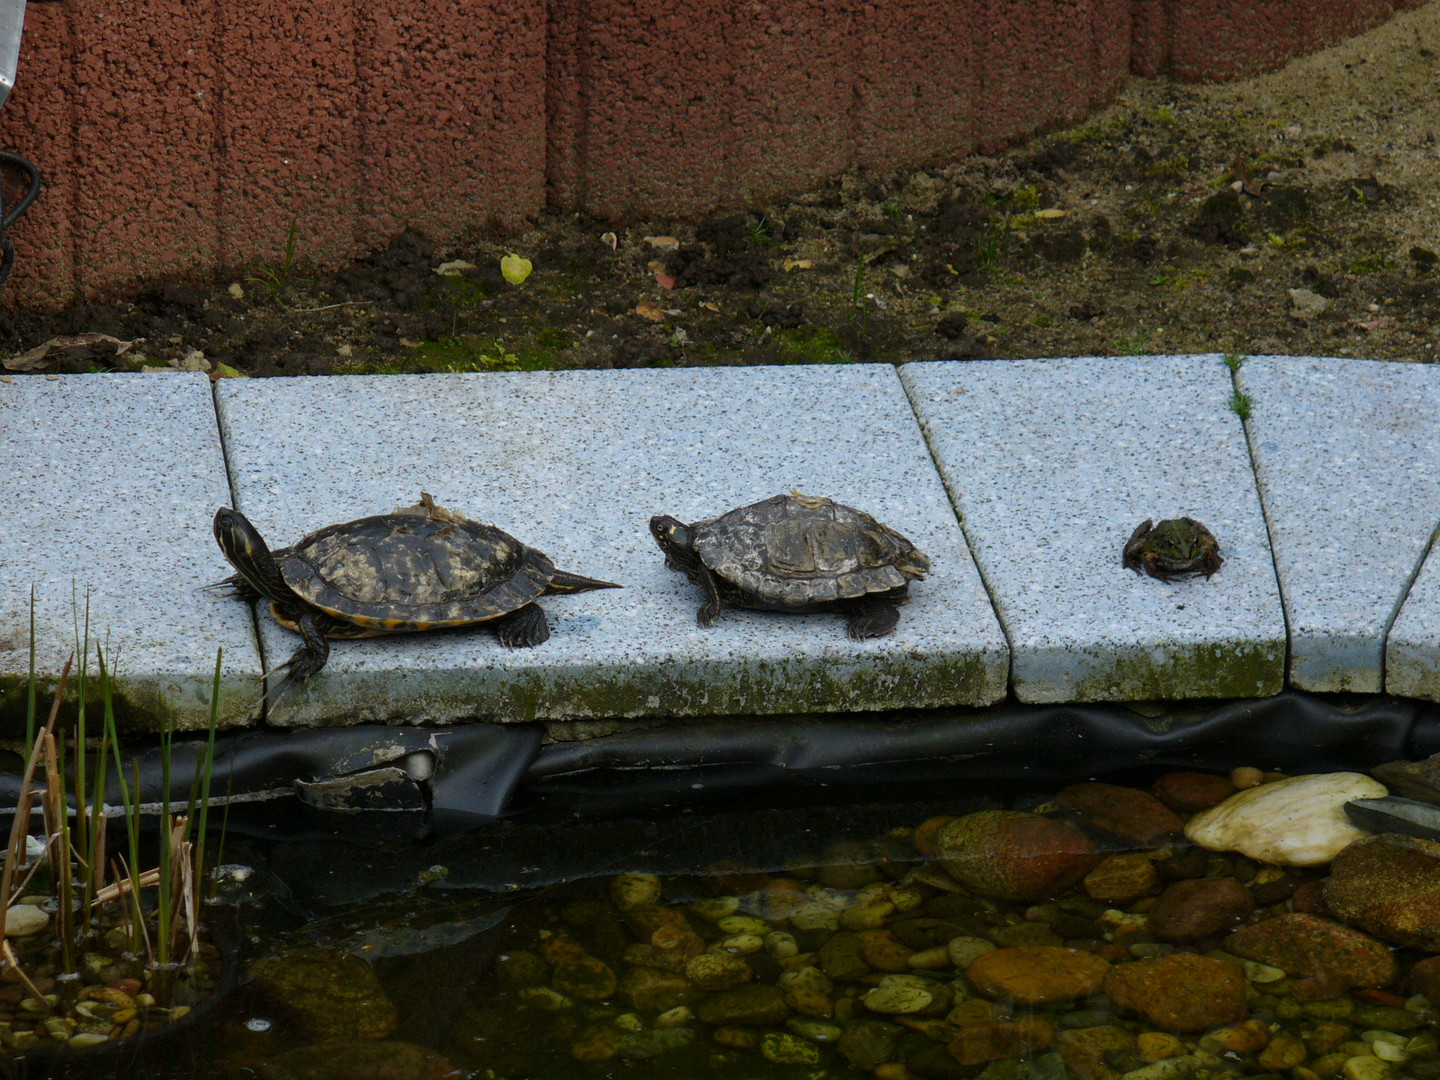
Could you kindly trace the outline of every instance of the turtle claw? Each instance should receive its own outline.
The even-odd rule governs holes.
[[[847,634],[851,639],[860,640],[882,637],[892,632],[898,624],[900,616],[899,607],[885,603],[857,604],[852,613],[847,628]]]
[[[510,648],[525,648],[540,645],[549,639],[550,632],[544,611],[539,605],[532,602],[493,622],[500,643]]]

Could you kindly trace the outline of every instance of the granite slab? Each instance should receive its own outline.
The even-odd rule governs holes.
[[[1283,688],[1286,635],[1279,593],[1242,423],[1231,407],[1232,383],[1220,356],[1177,356],[906,364],[901,371],[1013,650],[1012,689],[1022,702],[1264,697]],[[1226,562],[1215,575],[1168,582],[1137,575],[1121,565],[1122,548],[1141,520],[1194,516],[1216,534]]]
[[[1380,692],[1383,686],[1386,635],[1424,558],[1440,514],[1440,370],[1432,366],[1353,359],[1248,357],[1236,374],[1236,386],[1253,400],[1249,428],[1254,463],[1267,516],[1290,634],[1289,681],[1296,688],[1320,692]]]
[[[268,718],[281,725],[824,712],[988,703],[1005,696],[1007,646],[894,368],[863,366],[506,373],[223,381],[216,390],[236,504],[275,547],[323,526],[415,503],[422,490],[473,519],[491,522],[544,551],[563,569],[622,583],[626,588],[545,599],[553,637],[537,648],[506,650],[486,628],[334,643],[329,664],[305,689],[283,696]],[[862,643],[847,639],[840,615],[726,611],[711,630],[696,626],[699,590],[666,566],[647,524],[659,512],[693,522],[793,488],[858,506],[905,534],[933,559],[933,573],[916,586],[894,634]],[[267,664],[283,663],[299,644],[265,612],[258,619]],[[217,550],[211,574],[225,569]]]
[[[84,635],[85,604],[89,603],[90,670],[96,672],[94,645],[102,646],[115,677],[118,719],[129,729],[200,728],[208,724],[217,647],[225,647],[219,721],[228,727],[258,718],[259,653],[249,612],[202,587],[222,576],[210,530],[211,515],[231,498],[209,381],[202,373],[13,376],[0,381],[0,429],[4,434],[7,464],[0,474],[0,567],[0,719],[8,733],[23,731],[30,636],[30,598],[33,585],[37,671],[41,684],[52,689],[68,655]]]

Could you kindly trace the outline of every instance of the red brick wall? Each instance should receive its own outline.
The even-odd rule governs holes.
[[[855,164],[901,170],[1007,144],[1074,119],[1109,99],[1126,72],[1200,80],[1247,75],[1375,25],[1415,0],[767,0],[30,0],[16,88],[0,114],[0,146],[31,157],[47,177],[44,195],[12,232],[20,264],[2,296],[8,304],[63,305],[78,297],[122,293],[152,279],[211,277],[278,261],[294,218],[306,261],[329,269],[372,252],[406,225],[448,242],[492,221],[520,220],[548,206],[603,217],[686,215],[746,205],[806,188]]]

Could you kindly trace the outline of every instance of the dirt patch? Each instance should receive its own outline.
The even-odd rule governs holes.
[[[1126,85],[1117,103],[1077,127],[1033,141],[1000,158],[977,157],[905,176],[858,172],[784,202],[695,224],[660,220],[611,223],[547,216],[522,235],[487,236],[445,252],[405,232],[369,261],[322,280],[305,269],[305,220],[296,221],[292,258],[219,283],[164,283],[125,303],[87,303],[58,314],[0,313],[0,357],[18,355],[54,336],[94,331],[141,343],[115,356],[58,351],[44,370],[89,370],[206,363],[251,375],[633,367],[1231,351],[1432,360],[1440,319],[1440,3],[1266,76],[1221,87],[1136,80]],[[503,279],[498,260],[511,250],[532,259],[535,272],[519,286]]]

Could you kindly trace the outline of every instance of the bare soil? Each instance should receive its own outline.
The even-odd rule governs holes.
[[[15,356],[54,336],[96,331],[139,343],[117,357],[104,345],[56,351],[37,370],[68,371],[177,366],[255,375],[587,368],[1205,352],[1347,355],[1430,362],[1440,326],[1440,8],[1440,1],[1264,77],[1213,87],[1135,80],[1124,85],[1116,103],[1076,127],[1040,137],[1000,157],[976,157],[904,175],[855,172],[784,202],[694,223],[660,219],[609,223],[552,214],[522,234],[482,236],[444,251],[413,232],[400,235],[371,260],[324,279],[305,269],[305,220],[296,221],[292,258],[223,282],[161,284],[123,303],[87,303],[58,314],[0,312],[0,357]],[[499,259],[512,251],[533,261],[533,273],[519,286],[503,280]],[[456,260],[470,266],[445,277],[436,268]]]

